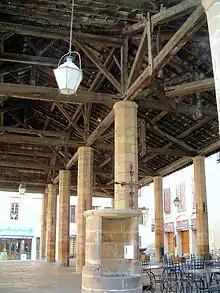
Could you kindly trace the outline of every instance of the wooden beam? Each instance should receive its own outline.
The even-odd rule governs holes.
[[[125,91],[127,87],[128,77],[128,37],[125,37],[123,41],[123,43],[121,47],[121,62],[120,66],[121,76],[121,93],[123,94]]]
[[[173,149],[169,148],[163,149],[165,148],[159,148],[147,147],[146,150],[147,153],[151,155],[152,154],[162,155],[177,156],[186,156],[186,151],[185,151],[178,149]],[[192,156],[192,153],[189,152],[189,155]]]
[[[23,163],[17,160],[2,160],[1,158],[0,163],[0,167],[16,168],[21,169],[29,169],[40,170],[44,170],[46,174],[49,170],[55,169],[57,171],[61,168],[60,166],[52,167],[48,165],[40,163],[34,164],[36,163]]]
[[[57,29],[53,29],[45,27],[41,27],[28,25],[24,25],[16,23],[8,22],[2,22],[1,20],[0,25],[1,30],[4,29],[8,31],[12,31],[19,34],[45,38],[48,39],[64,39],[68,40],[69,38],[69,30]],[[88,40],[95,41],[93,42],[98,42],[110,45],[120,46],[122,42],[120,38],[116,38],[108,36],[92,34],[79,32],[73,32],[73,37],[77,39]]]
[[[200,0],[186,0],[172,7],[166,9],[152,16],[152,23],[154,26],[162,24],[170,21],[171,20],[176,19],[182,16],[190,13],[200,4]],[[127,35],[135,34],[143,30],[147,24],[147,20],[144,20],[127,27],[126,32]]]
[[[146,148],[146,126],[145,119],[140,119],[140,126],[139,124],[140,132],[139,142],[140,146],[140,156],[143,157],[145,156],[147,151]]]
[[[22,134],[37,135],[41,135],[55,137],[59,137],[63,138],[67,135],[64,132],[52,131],[39,130],[29,129],[20,128],[16,127],[4,126],[0,126],[0,132],[18,133]]]
[[[207,79],[194,81],[189,83],[185,83],[178,85],[166,87],[165,90],[166,96],[169,98],[171,98],[179,96],[185,96],[190,95],[194,93],[198,93],[206,91],[213,91],[215,88],[215,83],[213,78],[209,78]]]
[[[127,86],[129,87],[134,81],[137,77],[140,72],[140,69],[143,64],[144,58],[145,58],[145,54],[147,50],[148,41],[148,37],[147,30],[148,32],[148,27],[147,24],[144,28],[144,30],[139,44],[137,52],[135,55],[134,61],[133,61],[129,76]]]
[[[191,116],[195,115],[196,111],[196,105],[188,105],[183,103],[179,103],[172,101],[172,104],[168,99],[164,99],[164,102],[156,100],[157,99],[148,98],[144,101],[138,102],[139,108],[142,109],[151,109],[164,111],[166,115],[166,113],[180,114],[188,115]],[[204,116],[215,117],[217,116],[217,111],[216,107],[210,106],[212,107],[207,107],[203,106],[202,108],[202,112]],[[159,120],[158,117],[155,119],[153,119],[154,124],[155,123]],[[162,114],[158,114],[160,115],[165,116]]]
[[[29,64],[39,66],[44,66],[49,67],[56,68],[59,60],[57,59],[56,59],[45,57],[34,56],[22,54],[9,53],[5,52],[0,54],[0,61],[16,63]]]
[[[77,95],[68,96],[60,94],[58,89],[56,88],[45,87],[26,85],[15,84],[5,83],[0,83],[0,95],[12,96],[12,97],[24,99],[39,100],[56,102],[71,103],[88,103],[90,102],[95,103],[99,103],[113,106],[116,101],[121,100],[115,95],[107,94],[91,92],[80,90],[77,91]]]
[[[89,92],[97,90],[96,89],[97,85],[99,82],[103,74],[100,70],[96,75],[91,85],[90,86],[89,90],[88,90]],[[113,57],[115,50],[115,48],[113,48],[108,55],[103,65],[106,67],[109,72],[108,65],[109,67],[109,63]]]
[[[60,111],[64,116],[76,130],[83,139],[84,139],[84,134],[82,130],[77,124],[74,119],[72,119],[68,113],[63,107],[60,103],[56,102],[55,104]]]
[[[21,135],[9,134],[4,134],[0,135],[0,142],[6,142],[12,144],[25,144],[36,145],[59,146],[77,148],[84,145],[82,143],[74,141],[76,140],[64,139],[49,138],[43,137],[34,137]],[[112,151],[113,147],[113,145],[112,145],[101,143],[97,144],[95,144],[94,147],[105,150],[110,151]]]
[[[74,40],[74,44],[76,44],[85,54],[91,61],[91,62],[95,64],[95,66],[99,69],[117,90],[119,92],[121,91],[121,87],[119,82],[116,79],[107,69],[92,53],[89,47],[86,45],[77,40],[78,41]]]
[[[17,156],[35,157],[50,158],[52,158],[53,154],[51,153],[36,151],[34,150],[32,151],[28,149],[27,150],[25,149],[23,150],[22,148],[14,147],[11,150],[10,148],[6,149],[3,148],[3,145],[1,145],[0,148],[0,154],[7,154]]]
[[[98,168],[101,169],[102,168],[110,162],[111,162],[111,159],[113,158],[110,157],[108,158],[101,164],[100,164]]]
[[[40,185],[44,186],[48,183],[47,182],[46,180],[33,179],[32,181],[31,179],[26,181],[21,179],[22,180],[19,180],[16,178],[13,180],[12,181],[10,177],[10,179],[6,176],[0,176],[0,183],[7,183],[12,185],[12,186],[16,184],[20,184],[21,182],[25,184],[31,186],[29,185],[34,186],[42,186]],[[18,192],[18,189],[17,190]]]

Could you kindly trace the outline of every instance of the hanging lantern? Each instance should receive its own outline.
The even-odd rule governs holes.
[[[26,193],[27,189],[26,185],[23,183],[22,182],[19,186],[19,193],[20,195],[24,195]]]
[[[180,201],[178,197],[176,197],[173,202],[175,207],[179,208],[178,207],[180,206]]]
[[[63,56],[60,60],[58,66],[58,68],[54,70],[55,77],[61,94],[68,95],[70,95],[75,94],[82,80],[83,76],[82,70],[81,67],[81,61],[80,54],[77,52],[71,52],[72,54],[76,53],[79,57],[79,67],[76,66],[73,61],[75,59],[70,55],[66,57],[66,62],[60,65],[60,64],[62,60],[66,55]]]
[[[61,58],[58,64],[58,68],[54,70],[54,74],[61,94],[68,95],[70,95],[75,94],[82,80],[83,76],[82,70],[81,67],[81,58],[79,53],[77,52],[73,52],[72,49],[72,40],[73,20],[74,4],[74,0],[72,0],[72,6],[71,19],[70,30],[69,49],[68,53],[61,57]],[[76,66],[73,61],[75,59],[70,55],[74,55],[72,54],[77,54],[79,58],[79,67]],[[66,60],[67,61],[60,65],[61,62],[64,58],[64,56]]]

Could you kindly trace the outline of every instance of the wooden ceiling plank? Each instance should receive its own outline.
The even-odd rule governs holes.
[[[62,29],[54,29],[43,27],[34,26],[28,25],[16,24],[18,23],[4,22],[0,21],[0,27],[1,29],[5,29],[8,31],[12,31],[19,34],[24,35],[47,38],[52,39],[69,39],[69,31],[67,28],[66,30]],[[107,45],[120,46],[121,42],[122,43],[121,39],[108,36],[99,35],[86,33],[78,32],[73,32],[73,37],[84,40],[90,40],[95,42],[99,42],[103,43]]]

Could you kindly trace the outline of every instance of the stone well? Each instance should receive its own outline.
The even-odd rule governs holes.
[[[142,292],[142,284],[138,250],[138,226],[139,218],[141,214],[140,210],[128,209],[119,210],[113,209],[105,209],[101,210],[91,210],[84,212],[86,219],[86,242],[85,265],[82,271],[82,293],[95,292],[106,293],[110,292],[115,293],[123,292],[140,293]]]

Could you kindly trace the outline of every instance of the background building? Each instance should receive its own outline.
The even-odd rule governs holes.
[[[197,254],[196,231],[196,210],[194,188],[194,175],[193,166],[190,166],[163,178],[163,196],[164,218],[164,227],[165,253],[180,255],[183,254]],[[220,196],[218,196],[220,188],[220,182],[219,178],[220,172],[219,156],[214,155],[207,158],[205,162],[206,174],[207,195],[209,226],[210,250],[218,251],[220,247],[219,217]],[[154,246],[154,195],[153,184],[143,188],[139,192],[139,206],[145,207],[148,211],[148,216],[144,226],[140,226],[140,232],[141,246],[143,247]],[[180,200],[180,204],[178,208],[172,203],[177,196]]]

